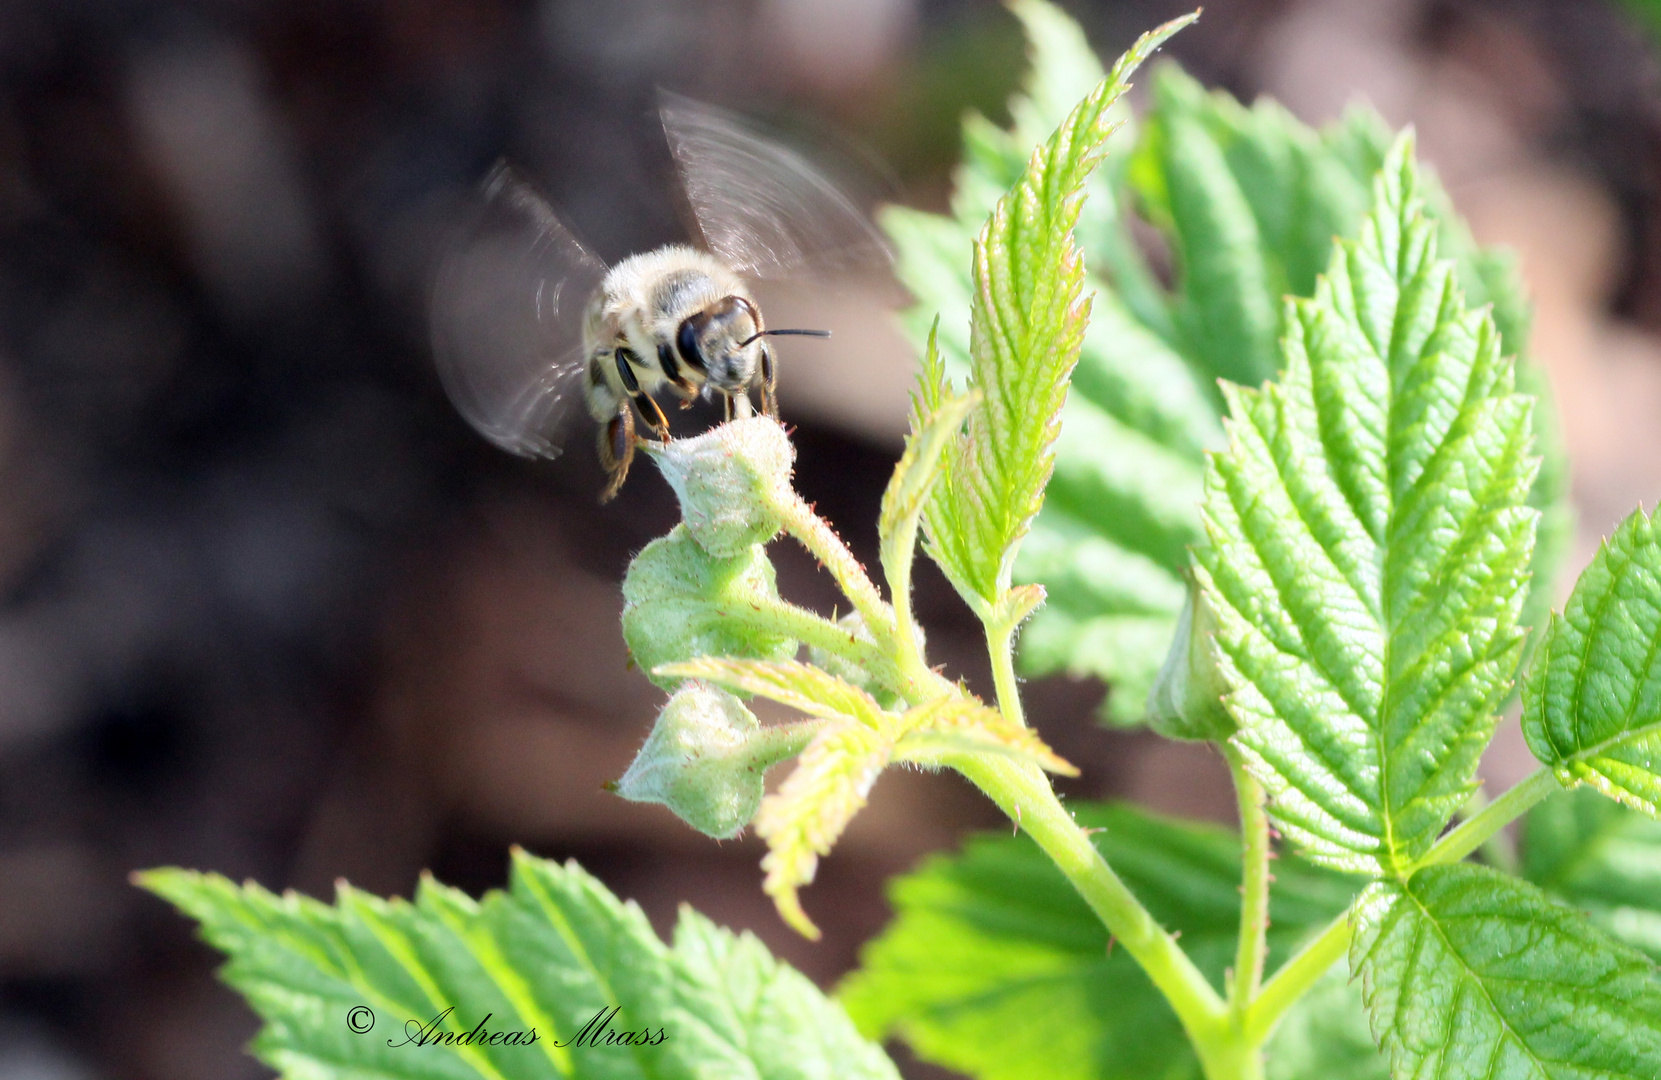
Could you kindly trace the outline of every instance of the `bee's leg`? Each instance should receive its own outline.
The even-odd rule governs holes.
[[[761,376],[761,398],[763,414],[774,419],[778,419],[778,406],[776,394],[777,374],[775,362],[770,349],[764,347],[761,351],[760,372]]]
[[[730,422],[733,418],[733,400],[731,395],[723,393],[722,396],[724,416],[724,422]]]
[[[614,350],[613,357],[621,383],[629,395],[641,409],[642,417],[662,441],[669,441],[668,421],[655,401],[642,391],[631,363],[636,355],[625,347],[619,347]],[[639,403],[643,401],[650,406],[650,412]],[[626,403],[623,411],[629,411]]]
[[[601,427],[599,437],[599,456],[603,467],[608,475],[608,481],[600,496],[601,503],[609,502],[619,491],[628,474],[632,460],[636,438],[631,407],[625,401],[616,415]]]
[[[665,415],[655,400],[647,394],[641,393],[634,397],[636,405],[641,407],[642,415],[653,429],[654,433],[661,442],[670,442],[669,424]]]

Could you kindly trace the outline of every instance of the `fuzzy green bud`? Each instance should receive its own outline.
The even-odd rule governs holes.
[[[652,732],[614,790],[626,800],[663,804],[695,829],[719,840],[734,837],[753,819],[763,798],[765,763],[756,760],[749,743],[762,730],[754,714],[732,694],[697,680],[687,680],[660,712]]]
[[[1236,724],[1222,701],[1229,688],[1215,656],[1216,620],[1199,585],[1190,580],[1187,597],[1180,615],[1171,647],[1149,696],[1146,715],[1149,725],[1160,734],[1172,739],[1224,741],[1235,733]]]
[[[651,452],[658,466],[680,501],[683,520],[696,542],[714,557],[738,556],[753,545],[771,540],[783,526],[777,508],[789,499],[794,450],[784,429],[774,419],[759,416],[730,421],[694,438],[674,440]]]
[[[779,660],[794,658],[799,644],[760,625],[755,615],[758,604],[779,604],[774,568],[759,544],[753,544],[729,557],[714,557],[694,541],[684,523],[646,547],[631,563],[623,584],[625,603],[622,619],[623,634],[636,663],[662,688],[673,690],[682,680],[651,675],[656,666],[708,655]]]

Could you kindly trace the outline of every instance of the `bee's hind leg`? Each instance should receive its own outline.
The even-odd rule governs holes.
[[[599,436],[599,456],[603,467],[608,476],[608,481],[600,496],[601,503],[606,503],[616,496],[628,474],[634,453],[636,439],[632,408],[625,402],[616,415],[600,427]]]

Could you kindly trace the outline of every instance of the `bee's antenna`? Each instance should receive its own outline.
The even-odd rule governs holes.
[[[788,335],[827,338],[831,337],[831,331],[827,330],[805,329],[776,329],[761,331],[739,343],[740,348],[747,346],[759,338],[766,336],[783,336]]]

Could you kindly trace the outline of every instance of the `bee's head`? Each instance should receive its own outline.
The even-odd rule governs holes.
[[[676,346],[682,360],[691,368],[702,373],[712,386],[730,393],[738,393],[749,385],[759,361],[761,317],[754,304],[744,297],[728,295],[683,319],[678,329]]]
[[[759,310],[745,297],[731,295],[722,298],[683,320],[678,328],[676,348],[685,363],[705,376],[708,385],[731,394],[741,393],[747,389],[757,369],[765,344],[761,338],[780,335],[830,336],[829,331],[792,329],[764,330]]]

